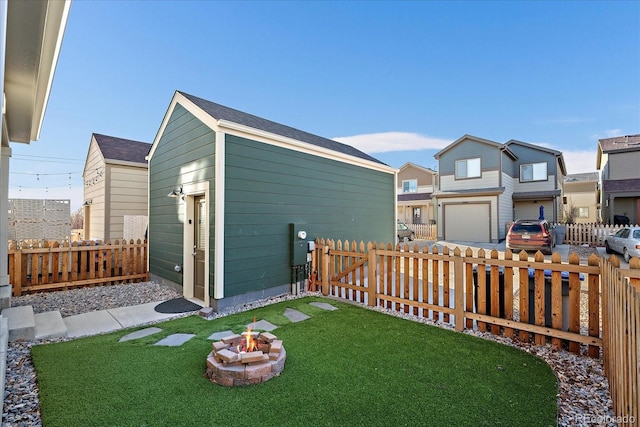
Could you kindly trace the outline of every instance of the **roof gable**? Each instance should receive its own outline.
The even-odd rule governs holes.
[[[93,137],[106,162],[110,160],[131,162],[147,164],[147,162],[145,158],[151,148],[151,144],[143,142],[93,133]]]
[[[530,149],[548,153],[558,159],[560,170],[564,176],[567,174],[566,166],[564,161],[563,154],[561,151],[556,150],[549,148],[513,139],[504,144],[508,147],[512,145],[519,145]]]
[[[454,147],[462,143],[467,140],[471,140],[477,142],[478,142],[492,146],[497,149],[501,149],[504,147],[503,144],[485,139],[481,138],[471,135],[466,134],[461,137],[450,144],[435,154],[434,156],[437,160],[442,155]]]
[[[337,141],[322,137],[281,124],[237,110],[179,91],[176,91],[192,102],[210,116],[217,120],[223,120],[284,137],[303,142],[366,160],[384,165],[386,164],[375,158],[351,146],[341,143]]]
[[[407,162],[399,168],[399,172],[402,172],[408,169],[415,169],[424,172],[433,173],[431,174],[436,174],[437,172],[427,167],[421,166],[411,162]]]

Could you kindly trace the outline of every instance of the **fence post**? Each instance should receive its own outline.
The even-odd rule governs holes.
[[[458,246],[454,250],[453,258],[454,266],[454,286],[455,320],[455,329],[458,331],[463,331],[465,319],[464,312],[465,314],[465,302],[464,297],[465,293],[464,266],[464,258],[461,257],[461,252]]]
[[[598,337],[600,333],[600,275],[595,275],[589,274],[588,283],[588,300],[589,320],[588,319],[589,336]],[[599,357],[600,351],[599,347],[591,345],[588,348],[588,353],[590,357],[597,358]],[[600,266],[600,259],[593,253],[588,259],[588,266]],[[599,270],[602,271],[602,266]]]
[[[14,267],[13,290],[13,296],[22,296],[22,283],[23,277],[22,258],[22,253],[21,249],[18,249],[16,244],[15,248],[16,251],[14,255]]]
[[[322,294],[326,297],[329,293],[329,280],[330,276],[329,273],[330,255],[330,251],[329,246],[322,246]]]
[[[376,293],[377,283],[376,270],[377,252],[375,249],[375,244],[373,245],[369,242],[368,249],[368,306],[372,307],[376,307]]]

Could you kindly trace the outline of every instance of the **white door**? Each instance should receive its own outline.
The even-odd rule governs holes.
[[[444,239],[448,241],[490,242],[490,203],[470,203],[468,204],[444,204],[443,220],[444,226]]]

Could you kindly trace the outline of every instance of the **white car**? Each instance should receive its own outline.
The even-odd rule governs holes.
[[[624,227],[614,234],[607,237],[605,243],[606,252],[610,254],[615,252],[623,255],[624,260],[628,263],[631,257],[640,257],[640,227]]]

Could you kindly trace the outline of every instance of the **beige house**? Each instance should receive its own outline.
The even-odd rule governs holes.
[[[602,222],[613,224],[618,222],[616,216],[628,217],[631,224],[640,224],[640,134],[602,139],[598,140],[597,159],[596,167],[601,171],[602,183],[600,201],[602,212]]]
[[[398,182],[396,207],[398,220],[406,223],[421,224],[435,224],[434,208],[431,196],[435,187],[438,173],[430,169],[408,162],[399,169],[397,181]]]
[[[83,173],[84,185],[84,239],[101,240],[144,239],[147,224],[148,204],[148,165],[145,158],[152,144],[93,133],[91,139]]]
[[[565,177],[564,184],[564,220],[568,222],[581,223],[594,223],[600,221],[600,205],[598,200],[599,194],[599,172],[590,172],[588,173],[570,174]]]

